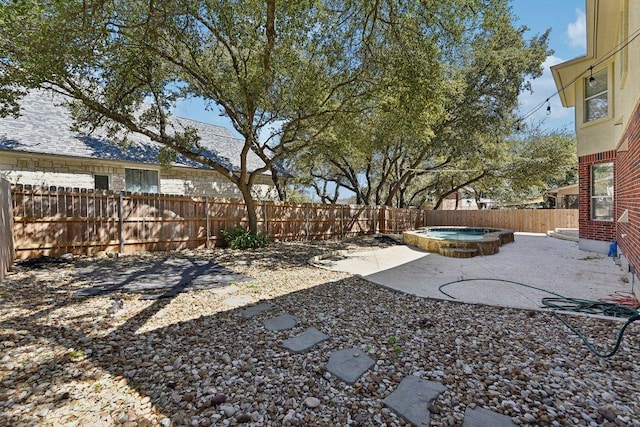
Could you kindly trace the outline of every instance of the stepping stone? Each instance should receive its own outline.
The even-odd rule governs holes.
[[[357,379],[374,365],[375,361],[366,355],[365,352],[357,348],[351,348],[349,349],[339,350],[331,353],[327,366],[327,370],[332,374],[348,384],[356,383]]]
[[[224,305],[230,307],[234,308],[243,306],[251,303],[253,300],[250,296],[240,295],[234,295],[225,299],[223,302]]]
[[[255,316],[265,311],[270,310],[275,307],[273,304],[267,303],[262,303],[249,307],[243,308],[240,312],[241,315],[246,318],[250,318]]]
[[[300,321],[300,319],[296,317],[289,314],[283,314],[276,317],[265,321],[264,325],[267,330],[274,331],[278,331],[290,329],[297,325]]]
[[[239,286],[233,285],[228,285],[228,286],[217,288],[212,289],[211,292],[215,294],[215,295],[222,296],[234,293],[240,290]]]
[[[422,379],[416,376],[410,375],[403,379],[397,389],[383,400],[383,403],[394,411],[403,418],[415,426],[430,425],[430,412],[428,409],[428,404],[439,396],[443,392],[447,389],[442,383]],[[493,424],[485,424],[484,427],[488,426]]]
[[[282,347],[283,347],[295,353],[300,353],[305,352],[317,344],[328,339],[330,337],[322,333],[315,328],[310,327],[301,334],[286,340],[282,343]]]
[[[478,407],[474,409],[467,407],[465,411],[464,421],[462,427],[483,427],[487,426],[498,427],[511,427],[517,425],[512,422],[511,418],[505,415],[494,412],[490,410]]]

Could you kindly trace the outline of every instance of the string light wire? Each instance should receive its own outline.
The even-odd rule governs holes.
[[[533,107],[525,114],[516,121],[517,128],[520,128],[520,123],[521,123],[534,114],[549,103],[550,99],[555,97],[572,85],[578,80],[588,71],[592,71],[594,67],[598,66],[625,48],[632,42],[640,36],[640,27],[630,35],[626,40],[622,42],[597,62],[591,65],[585,70],[568,83],[564,85],[557,91],[548,97],[543,101],[540,102]],[[547,110],[550,114],[550,105],[548,105]]]

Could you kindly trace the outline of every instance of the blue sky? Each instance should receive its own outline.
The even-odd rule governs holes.
[[[556,90],[550,70],[550,66],[584,55],[586,50],[585,13],[585,0],[511,0],[514,14],[519,17],[517,24],[529,26],[531,35],[543,33],[547,28],[551,28],[549,47],[555,52],[543,63],[545,70],[543,75],[532,82],[533,94],[523,93],[520,97],[521,113],[525,114],[541,102],[550,97],[551,114],[546,116],[546,106],[528,119],[536,122],[543,121],[543,126],[552,129],[565,128],[572,132],[574,131],[574,109],[563,108],[556,94]]]
[[[520,97],[520,110],[522,114],[528,113],[532,108],[550,97],[551,114],[546,116],[546,106],[530,117],[528,121],[538,122],[543,121],[543,126],[550,129],[565,128],[573,133],[574,127],[574,110],[562,107],[558,98],[549,67],[556,64],[583,55],[586,51],[585,40],[585,0],[511,0],[513,11],[518,18],[516,25],[525,25],[530,28],[529,35],[540,34],[550,27],[551,31],[549,46],[555,53],[548,57],[543,65],[545,69],[543,76],[532,82],[533,94],[523,93]],[[227,127],[237,135],[230,122],[226,117],[221,117],[217,111],[205,111],[201,102],[195,100],[180,103],[174,113],[179,116]]]

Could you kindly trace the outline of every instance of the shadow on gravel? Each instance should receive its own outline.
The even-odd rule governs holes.
[[[591,400],[585,414],[599,421],[597,409],[608,403],[590,392],[611,385],[607,393],[628,393],[627,405],[637,411],[632,395],[638,394],[633,354],[621,353],[614,362],[601,362],[575,341],[570,341],[558,324],[558,335],[548,333],[554,318],[548,313],[469,306],[448,302],[427,300],[381,288],[356,278],[326,283],[269,300],[277,308],[247,319],[234,309],[140,333],[154,315],[169,308],[180,285],[167,289],[167,297],[158,299],[107,336],[95,338],[81,320],[73,328],[43,318],[59,307],[73,307],[86,299],[66,291],[45,301],[34,316],[16,316],[3,321],[0,340],[23,348],[34,342],[47,342],[70,350],[57,359],[34,360],[21,368],[0,372],[0,419],[0,425],[43,425],[47,418],[13,419],[9,415],[13,406],[27,406],[41,399],[52,408],[64,406],[74,399],[86,399],[88,406],[92,396],[75,396],[69,392],[55,393],[68,381],[94,383],[105,371],[120,381],[120,387],[150,398],[154,410],[144,412],[118,401],[112,407],[95,409],[109,413],[103,423],[150,426],[165,418],[163,425],[214,425],[228,419],[229,426],[255,422],[270,425],[361,425],[398,424],[399,420],[382,407],[382,401],[407,375],[418,374],[426,379],[440,381],[450,389],[429,408],[436,416],[449,417],[470,405],[489,406],[509,416],[521,416],[521,410],[499,402],[524,402],[530,396],[542,410],[532,411],[532,424],[569,421],[563,404],[578,395],[580,401]],[[327,374],[325,367],[332,350],[360,347],[379,363],[351,387]],[[280,347],[281,342],[312,326],[331,337],[304,354],[292,354]],[[288,331],[268,331],[262,326],[265,319],[287,312],[302,319],[301,324]],[[321,406],[310,409],[301,402],[311,396],[321,399]],[[84,420],[79,412],[62,421],[69,424]],[[20,298],[27,307],[29,284],[25,282]],[[631,347],[639,344],[637,334],[630,335]],[[556,388],[555,376],[569,385]],[[595,324],[588,318],[583,327]],[[530,334],[530,330],[541,330],[541,334]],[[0,355],[11,349],[5,346]]]
[[[118,291],[127,292],[137,292],[162,291],[155,296],[164,297],[172,296],[184,291],[208,289],[225,286],[235,282],[239,282],[251,280],[251,278],[238,274],[215,263],[206,260],[173,257],[160,259],[144,265],[133,265],[118,268],[115,272],[110,266],[87,266],[76,270],[74,275],[76,280],[86,280],[92,282],[91,286],[77,292],[78,296],[87,296],[102,295]]]

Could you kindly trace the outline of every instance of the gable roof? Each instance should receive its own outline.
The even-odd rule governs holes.
[[[12,117],[0,118],[0,151],[5,150],[62,156],[158,165],[158,154],[162,145],[140,134],[132,134],[127,137],[131,141],[128,147],[123,148],[110,141],[102,131],[98,130],[89,135],[71,131],[73,120],[69,111],[62,103],[66,100],[63,95],[42,91],[33,91],[20,100],[21,110],[20,117],[16,119]],[[200,139],[200,145],[205,149],[203,154],[229,169],[240,170],[240,153],[245,142],[235,137],[228,128],[172,116],[170,121],[175,130],[181,131],[187,127],[196,128]],[[211,169],[206,166],[179,155],[171,165],[205,169]],[[250,171],[265,165],[252,151],[248,154],[248,167]]]

